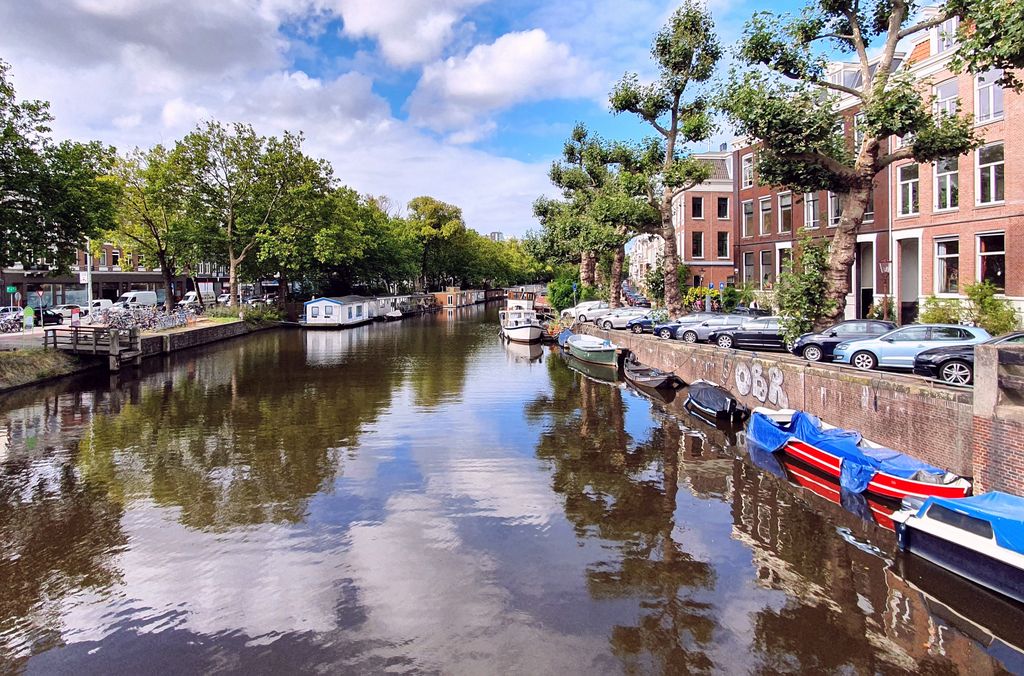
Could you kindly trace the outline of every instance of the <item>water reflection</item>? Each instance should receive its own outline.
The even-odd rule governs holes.
[[[0,666],[46,672],[252,671],[523,673],[710,672],[998,672],[1019,654],[1011,608],[986,618],[964,613],[972,592],[950,597],[945,584],[889,559],[893,535],[816,493],[756,467],[735,444],[737,431],[708,425],[681,411],[681,400],[654,401],[619,382],[603,382],[547,348],[514,351],[497,339],[494,312],[472,309],[342,332],[269,332],[146,365],[142,374],[92,375],[0,398]]]

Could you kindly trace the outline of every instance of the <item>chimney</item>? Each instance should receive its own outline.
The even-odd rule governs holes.
[[[720,152],[726,152],[727,150],[728,144],[726,143],[721,143],[719,148]]]

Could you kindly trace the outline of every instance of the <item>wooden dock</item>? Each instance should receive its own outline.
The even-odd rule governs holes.
[[[122,365],[142,366],[142,342],[140,329],[136,328],[125,330],[91,326],[79,327],[46,327],[44,335],[44,348],[59,350],[76,354],[108,357],[109,371],[119,371]]]

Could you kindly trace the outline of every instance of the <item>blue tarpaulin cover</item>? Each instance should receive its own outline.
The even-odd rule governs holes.
[[[822,429],[820,422],[815,416],[797,410],[788,424],[780,425],[764,414],[756,413],[752,416],[748,429],[748,436],[761,446],[773,452],[778,451],[793,437],[840,458],[841,462],[840,484],[843,488],[856,493],[864,492],[876,470],[904,478],[937,482],[945,475],[945,471],[890,449],[884,448],[862,448],[858,446],[862,436],[857,432],[841,429]]]
[[[560,347],[564,347],[565,343],[569,337],[573,336],[575,334],[568,328],[564,329],[558,334],[557,339],[558,344]]]
[[[991,522],[996,541],[999,545],[1024,555],[1024,498],[996,491],[979,495],[957,499],[933,497],[927,499],[917,513],[921,517],[931,504],[938,504],[946,508],[965,515]]]

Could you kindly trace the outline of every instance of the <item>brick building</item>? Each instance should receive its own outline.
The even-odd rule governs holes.
[[[720,152],[697,154],[700,160],[710,165],[712,174],[707,181],[677,196],[673,203],[673,223],[676,231],[677,247],[681,262],[688,266],[692,286],[704,286],[711,282],[717,287],[721,283],[735,283],[735,267],[732,247],[734,239],[733,205],[735,201],[732,156],[724,147]]]

